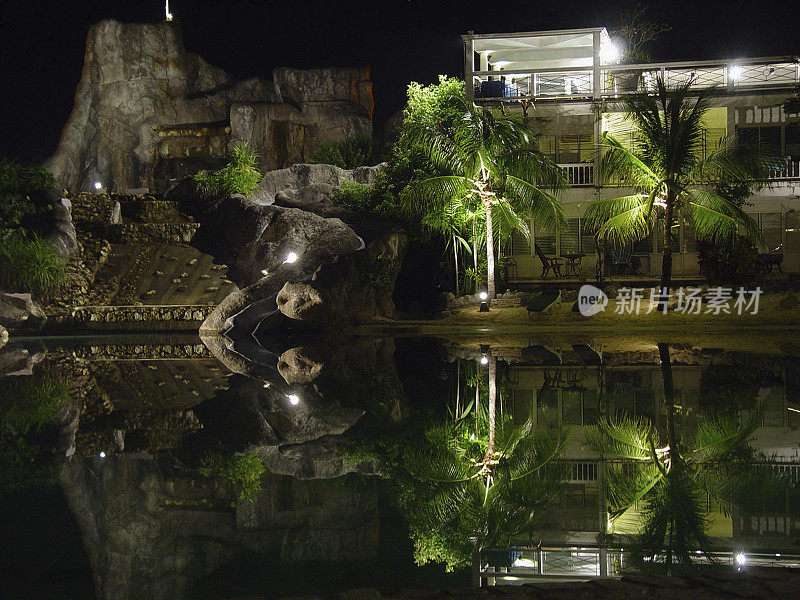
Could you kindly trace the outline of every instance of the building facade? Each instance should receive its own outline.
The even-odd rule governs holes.
[[[565,170],[570,186],[562,198],[568,223],[560,232],[549,231],[530,224],[531,237],[512,235],[509,280],[513,283],[540,279],[543,265],[536,252],[537,247],[548,257],[582,254],[582,271],[593,275],[598,259],[594,236],[585,230],[582,219],[588,201],[625,195],[625,189],[600,185],[599,143],[605,131],[617,133],[623,118],[617,101],[629,93],[651,89],[659,76],[670,86],[690,82],[690,90],[714,89],[706,119],[706,151],[712,151],[720,139],[737,131],[755,140],[766,153],[783,157],[782,166],[771,173],[768,182],[757,188],[745,207],[755,220],[764,237],[759,253],[781,255],[783,272],[800,272],[800,115],[786,113],[783,103],[797,92],[800,81],[800,60],[792,57],[616,65],[619,53],[604,28],[463,36],[466,93],[475,103],[520,116],[540,137],[543,149]],[[699,275],[698,256],[694,231],[688,223],[679,223],[673,230],[678,250],[673,257],[673,273],[678,276]],[[661,267],[660,254],[663,235],[658,237],[658,227],[649,237],[621,250],[633,256],[639,275],[658,276]]]

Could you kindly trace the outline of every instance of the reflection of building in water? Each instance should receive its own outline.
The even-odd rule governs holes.
[[[570,354],[555,350],[551,354],[562,364],[534,365],[512,362],[507,369],[510,391],[504,399],[502,409],[521,422],[529,418],[538,426],[566,426],[570,432],[564,457],[570,464],[570,483],[563,488],[559,501],[544,514],[539,534],[546,543],[594,543],[598,532],[602,531],[599,482],[603,476],[603,466],[585,442],[586,431],[603,415],[624,414],[649,418],[662,432],[666,424],[665,402],[661,370],[658,364],[621,365],[593,367],[570,364]],[[752,447],[777,461],[787,464],[774,467],[789,474],[793,485],[787,494],[757,514],[725,516],[720,508],[708,502],[709,533],[722,548],[740,545],[776,549],[797,546],[796,533],[800,531],[800,489],[797,484],[800,473],[800,392],[796,389],[797,363],[770,356],[737,356],[734,363],[729,356],[717,361],[703,360],[698,364],[672,366],[676,425],[683,434],[691,433],[699,415],[728,410],[737,411],[743,423],[757,406],[761,406],[760,424],[750,439]],[[608,525],[607,533],[628,534],[636,532],[640,520],[637,506]]]

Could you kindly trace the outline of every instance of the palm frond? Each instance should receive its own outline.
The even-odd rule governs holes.
[[[611,417],[599,421],[595,427],[587,431],[586,438],[589,445],[594,451],[604,456],[636,460],[651,460],[651,441],[658,446],[658,436],[651,422],[644,417]]]
[[[423,215],[430,211],[438,212],[450,202],[467,194],[471,191],[470,183],[466,178],[454,175],[432,177],[422,180],[416,180],[409,183],[402,191],[400,195],[400,201],[407,213],[414,215]]]
[[[741,229],[745,236],[752,241],[757,241],[761,239],[761,233],[757,225],[750,215],[730,201],[712,192],[696,188],[691,188],[684,191],[685,198],[681,211],[686,219],[694,225],[697,238],[722,243],[728,243],[736,239],[737,232]]]
[[[596,230],[599,237],[617,246],[623,246],[639,240],[649,235],[653,225],[651,217],[653,192],[649,194],[638,194],[609,199],[598,200],[588,203],[585,218],[588,226]]]

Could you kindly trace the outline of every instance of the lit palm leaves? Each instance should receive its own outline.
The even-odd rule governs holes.
[[[497,544],[531,528],[539,510],[559,488],[565,477],[564,469],[557,461],[564,447],[567,433],[561,429],[534,430],[529,422],[517,427],[506,417],[496,425],[495,453],[488,453],[487,422],[481,414],[479,436],[466,421],[431,428],[420,443],[408,446],[403,455],[403,465],[410,478],[401,500],[408,517],[416,547],[418,563],[433,560],[444,561],[452,568],[468,565],[473,539],[484,545]]]
[[[587,434],[587,440],[592,449],[611,461],[606,463],[606,490],[609,516],[614,520],[636,505],[641,509],[641,529],[632,544],[638,557],[663,557],[667,566],[676,563],[689,565],[696,550],[707,553],[711,546],[707,533],[709,502],[719,507],[723,514],[730,515],[735,510],[751,506],[758,507],[776,493],[780,483],[757,459],[745,442],[757,426],[758,412],[743,426],[733,417],[700,418],[693,436],[664,444],[649,420],[642,418],[615,418],[603,420]]]
[[[624,144],[609,133],[604,136],[601,163],[604,183],[632,188],[633,194],[589,203],[586,216],[598,229],[601,237],[618,246],[639,240],[648,235],[653,228],[658,212],[655,208],[671,203],[674,217],[682,217],[694,226],[698,239],[729,243],[739,230],[754,240],[759,235],[753,220],[735,204],[708,189],[708,184],[716,180],[737,181],[763,180],[778,162],[762,155],[738,136],[730,136],[720,141],[716,150],[706,155],[706,129],[703,119],[709,108],[710,89],[692,99],[689,83],[671,89],[658,78],[655,94],[635,94],[622,101],[622,107],[634,133],[631,143]]]

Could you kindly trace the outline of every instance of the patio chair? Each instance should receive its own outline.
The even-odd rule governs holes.
[[[634,265],[630,250],[625,249],[617,249],[615,248],[611,250],[611,268],[612,274],[624,275],[626,271],[633,275],[634,272]]]
[[[560,290],[548,290],[540,294],[531,300],[525,303],[527,313],[529,319],[534,314],[546,313],[552,315],[556,306],[561,304],[562,295]]]
[[[534,243],[534,249],[537,256],[542,263],[542,278],[546,278],[548,272],[552,271],[554,275],[561,277],[562,258],[558,257],[548,257],[541,248],[538,243]]]

